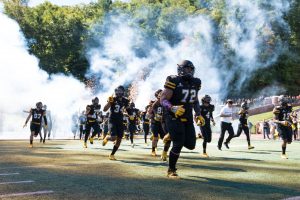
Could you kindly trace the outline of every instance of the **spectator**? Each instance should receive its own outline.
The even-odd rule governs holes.
[[[265,119],[264,118],[263,125],[263,136],[265,140],[267,136],[268,139],[270,139],[269,135],[270,133],[270,126],[267,120]]]

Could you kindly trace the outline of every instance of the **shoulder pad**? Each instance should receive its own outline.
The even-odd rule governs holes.
[[[178,76],[168,76],[166,79],[164,86],[165,88],[173,90],[175,89],[178,83]]]
[[[198,78],[193,78],[193,82],[197,87],[200,91],[201,88],[201,84],[202,84],[200,79]]]

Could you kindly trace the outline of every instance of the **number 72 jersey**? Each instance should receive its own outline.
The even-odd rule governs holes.
[[[181,76],[168,76],[165,83],[164,87],[173,91],[173,95],[169,101],[170,101],[172,105],[183,105],[185,109],[185,114],[180,118],[184,118],[189,121],[193,122],[193,109],[195,101],[197,101],[198,92],[201,88],[201,80],[198,78],[192,78],[188,80],[183,79]],[[169,114],[173,115],[169,110]]]

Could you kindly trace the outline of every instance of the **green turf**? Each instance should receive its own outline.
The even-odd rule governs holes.
[[[103,148],[97,140],[91,148],[84,150],[80,141],[61,140],[57,141],[51,141],[44,145],[37,143],[33,149],[27,148],[27,141],[0,141],[0,173],[20,172],[20,175],[0,177],[0,182],[28,180],[34,180],[34,183],[21,185],[0,185],[0,195],[21,192],[29,192],[45,190],[52,190],[56,193],[46,195],[19,197],[11,198],[16,200],[25,199],[82,199],[169,199],[196,199],[282,199],[300,195],[300,156],[299,152],[300,142],[295,142],[288,146],[289,160],[280,159],[280,141],[270,141],[254,140],[253,144],[256,148],[252,151],[247,150],[245,138],[241,137],[232,141],[230,150],[217,151],[215,137],[213,143],[208,145],[208,152],[211,157],[206,159],[200,157],[201,144],[202,140],[198,140],[196,150],[190,151],[184,149],[177,167],[182,180],[170,180],[166,178],[167,164],[161,162],[159,158],[150,157],[150,146],[145,146],[140,138],[136,142],[138,146],[132,149],[128,141],[123,141],[120,150],[116,155],[118,161],[111,161],[107,159],[112,147],[111,142]]]

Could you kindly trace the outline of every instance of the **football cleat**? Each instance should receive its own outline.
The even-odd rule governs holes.
[[[173,179],[180,179],[180,178],[176,172],[176,170],[173,170],[169,169],[167,173],[167,177]]]
[[[27,147],[32,148],[33,148],[33,144],[31,144]]]
[[[285,154],[281,154],[281,158],[284,159],[288,159],[287,155]]]
[[[89,138],[90,144],[93,144],[93,140],[95,140],[91,137]]]
[[[209,158],[208,154],[207,153],[203,153],[202,156],[204,158]]]
[[[108,141],[107,137],[105,137],[102,142],[102,146],[105,146],[108,142]]]
[[[225,147],[228,149],[229,149],[228,143],[224,142]]]
[[[86,148],[87,148],[87,143],[85,141],[83,147]]]
[[[115,156],[113,155],[109,155],[109,160],[116,160]]]
[[[151,155],[154,157],[156,157],[157,156],[156,151],[152,151]]]
[[[134,142],[133,144],[132,142],[131,147],[134,148],[135,146]]]
[[[167,152],[165,151],[163,151],[161,157],[162,162],[163,161],[167,161]]]
[[[248,150],[254,149],[254,146],[249,145],[248,148]]]

